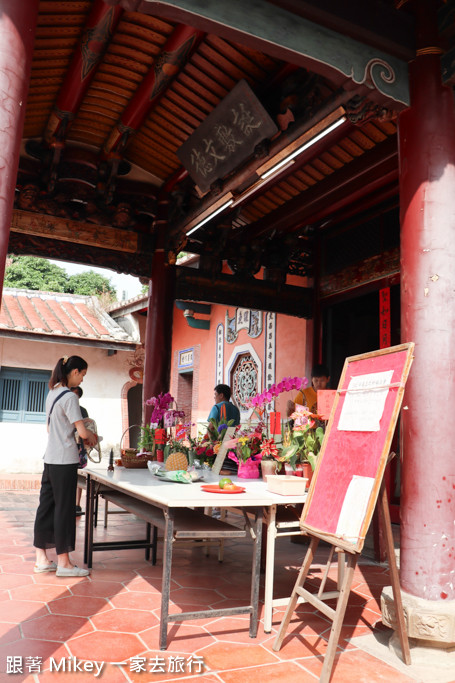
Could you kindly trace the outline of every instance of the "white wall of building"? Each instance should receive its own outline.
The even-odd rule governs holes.
[[[60,357],[64,355],[79,355],[88,362],[88,371],[81,386],[84,393],[81,403],[98,425],[98,432],[103,438],[101,444],[106,464],[110,448],[114,448],[114,454],[118,457],[122,426],[121,399],[123,386],[130,382],[129,373],[131,366],[128,362],[134,351],[117,351],[116,355],[108,356],[107,349],[61,344],[57,343],[21,340],[12,338],[0,338],[0,366],[5,367],[20,368],[51,371]],[[0,472],[17,473],[37,473],[42,471],[42,460],[47,440],[46,424],[37,425],[20,423],[0,422]]]

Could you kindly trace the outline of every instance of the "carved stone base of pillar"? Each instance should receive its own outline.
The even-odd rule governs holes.
[[[429,642],[410,638],[409,644],[412,666],[434,672],[441,672],[446,671],[453,672],[455,669],[455,649],[446,650],[439,647],[433,647]],[[402,653],[398,634],[395,630],[389,641],[389,650],[393,652],[402,661]],[[437,680],[436,673],[433,680]]]
[[[411,652],[412,664],[419,664],[425,666],[434,666],[438,668],[451,668],[455,671],[455,600],[447,601],[432,601],[419,598],[409,594],[402,590],[401,595],[406,626]],[[388,586],[383,589],[381,597],[382,622],[396,632],[389,641],[389,646],[399,657],[401,652],[397,630],[397,622],[392,587]]]

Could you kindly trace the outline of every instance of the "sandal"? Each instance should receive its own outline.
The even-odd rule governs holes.
[[[34,573],[41,573],[54,572],[57,570],[57,566],[55,562],[51,561],[50,564],[42,565],[35,564],[34,567]]]

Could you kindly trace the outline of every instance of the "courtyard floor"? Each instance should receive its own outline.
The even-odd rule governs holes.
[[[200,683],[312,683],[318,680],[332,622],[307,605],[298,606],[280,652],[274,652],[272,647],[285,607],[274,609],[273,632],[266,634],[260,621],[257,638],[251,639],[248,634],[248,616],[212,618],[171,624],[168,631],[168,650],[160,651],[158,645],[161,573],[162,566],[160,551],[156,567],[144,560],[144,550],[95,553],[93,571],[88,578],[57,578],[54,573],[34,574],[33,525],[38,496],[37,490],[0,490],[0,683],[55,683],[103,680],[109,683],[171,681],[196,681]],[[422,674],[413,667],[407,668],[384,646],[376,652],[371,642],[381,643],[389,632],[381,625],[380,596],[382,588],[390,583],[387,567],[361,555],[349,601],[331,681],[335,683],[350,683],[451,681],[451,677]],[[180,548],[175,550],[172,577],[172,613],[249,603],[251,547],[249,542],[230,541],[225,544],[224,562],[218,563],[216,549],[211,549],[208,557],[201,547]],[[289,597],[306,549],[306,545],[284,538],[277,540],[275,597]],[[109,515],[106,530],[101,509],[96,540],[136,534],[143,524],[129,515]],[[77,548],[72,558],[81,567],[84,521],[82,516],[78,521]],[[322,574],[325,548],[313,570],[314,583]]]

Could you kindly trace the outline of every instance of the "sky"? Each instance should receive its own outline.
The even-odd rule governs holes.
[[[142,286],[138,278],[129,275],[119,274],[112,270],[108,269],[91,266],[85,266],[78,264],[61,261],[52,261],[51,262],[61,267],[70,275],[88,271],[93,271],[102,275],[107,278],[116,289],[118,300],[129,299],[141,293]]]

